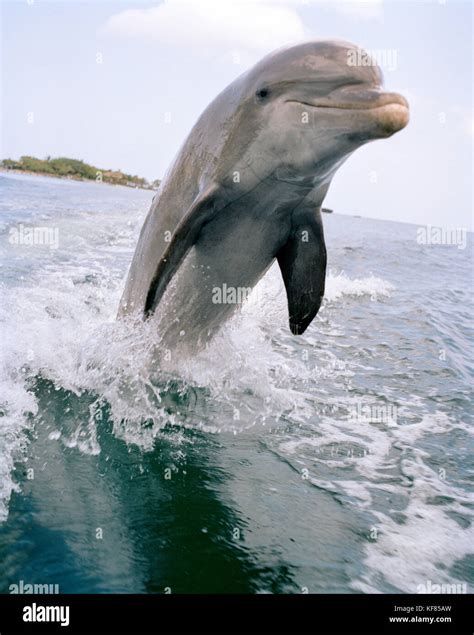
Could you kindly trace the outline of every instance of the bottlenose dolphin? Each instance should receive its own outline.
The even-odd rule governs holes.
[[[230,84],[205,110],[191,131],[162,182],[141,231],[120,305],[119,316],[136,315],[147,318],[159,314],[159,333],[171,345],[182,337],[198,346],[205,344],[239,305],[239,290],[252,288],[277,258],[287,293],[290,328],[293,334],[302,334],[316,315],[321,305],[325,285],[326,253],[320,209],[334,173],[356,148],[372,140],[389,137],[407,124],[409,116],[408,104],[402,96],[382,90],[382,72],[361,49],[345,41],[316,40],[273,52]],[[234,290],[235,302],[220,300],[215,290]],[[351,65],[354,59],[365,60],[363,65]]]

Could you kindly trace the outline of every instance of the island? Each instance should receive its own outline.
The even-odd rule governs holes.
[[[0,164],[2,169],[8,171],[32,173],[40,175],[79,180],[91,180],[130,187],[154,190],[158,188],[160,184],[159,178],[149,183],[145,178],[124,173],[120,170],[102,169],[86,163],[82,160],[73,159],[65,157],[39,159],[32,156],[22,156],[19,160],[3,159]]]

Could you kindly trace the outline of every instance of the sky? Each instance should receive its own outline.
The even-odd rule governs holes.
[[[161,2],[133,2],[125,0],[0,0],[1,11],[0,106],[0,158],[16,158],[26,154],[37,156],[66,156],[81,159],[103,169],[118,169],[153,180],[162,176],[203,109],[221,90],[270,51],[281,46],[317,38],[335,38],[348,40],[379,56],[387,89],[401,93],[409,100],[412,118],[407,128],[388,140],[375,141],[356,151],[337,173],[324,203],[337,212],[437,226],[472,228],[473,190],[473,3],[469,0],[373,0],[362,2],[347,0],[168,0]]]

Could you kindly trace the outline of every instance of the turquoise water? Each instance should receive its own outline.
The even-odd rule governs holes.
[[[277,269],[271,268],[242,311],[222,331],[207,350],[162,372],[150,363],[154,333],[149,323],[139,328],[115,322],[116,311],[137,236],[154,193],[105,185],[1,174],[2,347],[0,447],[0,592],[8,592],[10,584],[58,584],[60,592],[246,592],[251,593],[418,592],[430,584],[455,584],[470,592],[474,583],[472,385],[472,236],[465,247],[418,244],[416,226],[333,214],[324,217],[329,264],[326,300],[317,318],[302,338],[289,334],[284,293]],[[29,227],[49,227],[47,244],[21,244]]]

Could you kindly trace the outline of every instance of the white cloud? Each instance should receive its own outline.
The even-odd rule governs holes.
[[[303,8],[310,6],[326,10],[335,10],[339,13],[351,18],[360,19],[374,19],[381,18],[383,14],[383,0],[261,0],[271,3],[282,5],[287,5],[298,6]],[[248,0],[239,0],[245,2]]]
[[[105,26],[105,31],[116,36],[133,37],[156,41],[166,45],[180,45],[199,50],[220,49],[254,52],[268,51],[288,43],[299,41],[307,38],[301,18],[291,6],[285,6],[281,2],[258,0],[166,0],[157,7],[124,11],[110,17]]]
[[[365,19],[374,19],[382,17],[383,7],[383,0],[336,0],[327,5],[328,6],[349,17]]]

